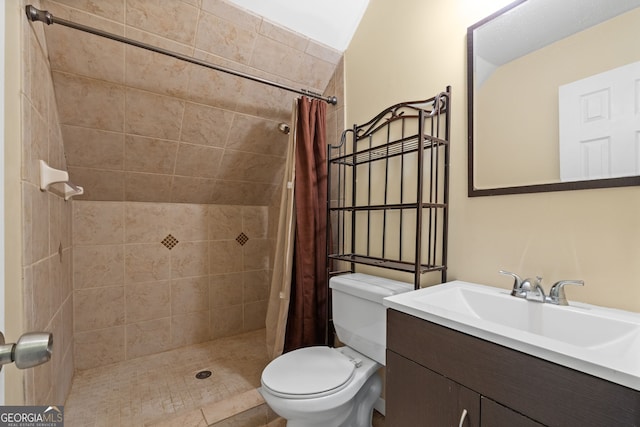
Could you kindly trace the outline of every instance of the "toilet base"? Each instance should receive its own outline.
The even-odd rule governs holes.
[[[373,373],[355,396],[352,401],[347,402],[339,408],[332,410],[330,415],[327,413],[305,414],[304,418],[287,420],[286,427],[372,427],[372,422],[374,405],[380,396],[382,388],[382,382],[378,373]],[[323,418],[327,416],[331,418]]]

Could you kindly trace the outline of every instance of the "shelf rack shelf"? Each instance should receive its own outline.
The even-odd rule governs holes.
[[[451,90],[448,86],[445,91],[427,100],[401,103],[389,107],[364,124],[354,126],[343,133],[339,144],[328,148],[328,193],[327,210],[330,221],[327,249],[329,264],[329,276],[356,271],[356,264],[405,272],[413,274],[414,288],[421,288],[421,278],[426,273],[439,272],[439,282],[446,282],[449,174],[449,117]]]

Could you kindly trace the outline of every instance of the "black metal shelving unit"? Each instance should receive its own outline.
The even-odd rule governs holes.
[[[440,282],[446,281],[447,263],[447,241],[449,190],[449,148],[451,87],[427,100],[401,103],[389,107],[365,123],[343,132],[339,146],[330,145],[328,155],[328,194],[327,213],[331,225],[328,230],[327,249],[329,261],[329,277],[336,274],[355,271],[358,264],[406,272],[414,274],[414,288],[420,288],[422,275],[431,272],[440,272]]]

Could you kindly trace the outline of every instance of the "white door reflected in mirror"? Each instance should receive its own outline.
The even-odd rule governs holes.
[[[592,76],[559,87],[559,131],[560,177],[563,182],[590,179],[600,179],[640,175],[640,62],[636,62]]]

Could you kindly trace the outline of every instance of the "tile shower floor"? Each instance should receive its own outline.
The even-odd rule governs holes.
[[[131,426],[144,426],[167,418],[181,411],[193,410],[260,386],[260,375],[267,362],[264,329],[231,337],[185,347],[178,349],[79,372],[74,377],[71,391],[65,405],[65,423],[66,427]],[[203,370],[209,370],[213,374],[205,379],[196,379],[195,374]]]

